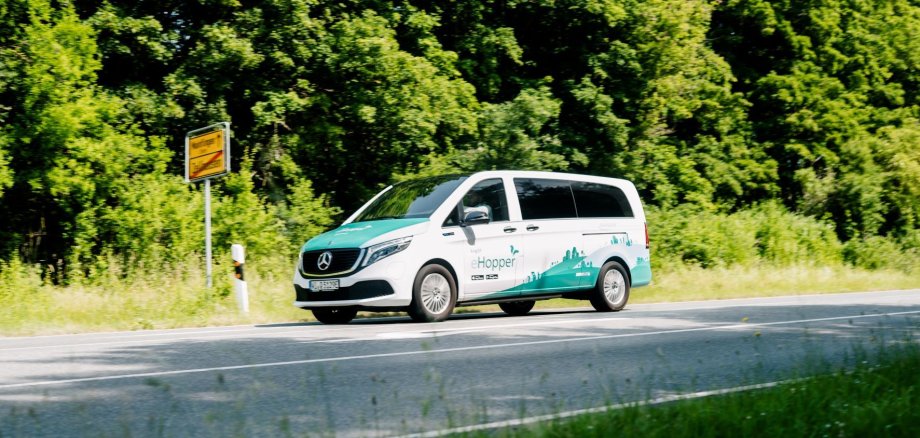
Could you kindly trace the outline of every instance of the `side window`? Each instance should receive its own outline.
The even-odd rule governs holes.
[[[630,204],[623,191],[618,187],[601,184],[581,182],[572,182],[572,188],[579,217],[606,217],[611,218],[634,217]]]
[[[577,214],[570,181],[543,179],[536,179],[524,178],[514,180],[518,198],[520,202],[522,217],[525,220],[564,218],[576,218]]]
[[[443,226],[455,226],[459,224],[458,211],[467,212],[473,210],[480,210],[488,212],[492,222],[509,221],[508,205],[503,183],[501,179],[489,179],[480,182],[473,186],[464,196],[461,202],[460,208],[455,210],[445,221]]]

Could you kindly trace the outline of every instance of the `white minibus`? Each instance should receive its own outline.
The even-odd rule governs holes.
[[[349,323],[360,310],[381,311],[406,311],[416,321],[432,322],[445,320],[455,307],[496,303],[509,315],[524,315],[532,309],[535,301],[559,297],[589,300],[594,308],[601,312],[622,310],[633,288],[651,283],[648,231],[643,209],[635,186],[628,180],[562,173],[526,171],[487,171],[464,175],[447,175],[401,182],[385,188],[344,221],[342,226],[312,238],[302,246],[294,274],[295,306],[311,310],[319,321],[329,324]]]

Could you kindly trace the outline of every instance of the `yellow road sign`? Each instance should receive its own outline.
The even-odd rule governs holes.
[[[186,178],[189,182],[227,173],[229,169],[227,127],[223,122],[206,128],[190,132],[189,134],[202,131],[208,131],[202,134],[186,136]],[[215,128],[222,128],[224,129],[211,130]]]
[[[223,134],[223,130],[218,130],[193,137],[189,139],[189,152],[190,158],[194,158],[209,154],[223,150],[224,145]]]
[[[225,166],[225,162],[223,158],[223,151],[221,150],[213,153],[192,158],[189,161],[189,178],[192,180],[209,176],[216,174],[222,173],[226,170]]]

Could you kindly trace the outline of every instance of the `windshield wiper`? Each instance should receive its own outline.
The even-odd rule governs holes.
[[[375,217],[371,219],[366,219],[362,221],[375,221],[379,220],[396,219],[401,219],[405,217],[403,216],[398,216],[393,215],[389,216],[381,216]]]

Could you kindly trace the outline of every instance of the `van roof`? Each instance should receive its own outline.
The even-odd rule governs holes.
[[[564,179],[568,178],[591,181],[592,180],[603,181],[601,180],[621,182],[632,184],[629,180],[619,178],[581,174],[547,171],[511,170],[488,170],[465,174],[471,176],[497,176],[526,177],[537,178]]]

